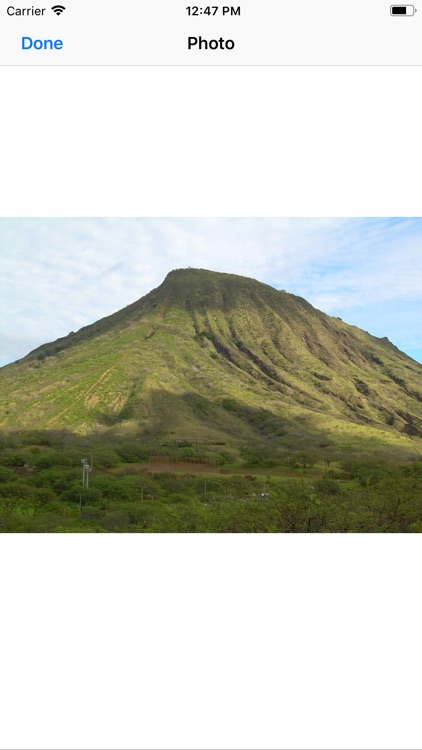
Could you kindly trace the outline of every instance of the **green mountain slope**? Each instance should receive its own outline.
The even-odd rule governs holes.
[[[17,362],[0,369],[0,425],[3,430],[42,428],[63,428],[80,432],[108,430],[134,435],[159,432],[163,436],[215,440],[275,439],[286,445],[325,445],[331,440],[340,445],[384,446],[409,452],[420,450],[422,431],[422,367],[385,339],[380,339],[319,311],[303,299],[248,278],[196,269],[183,269],[170,272],[161,286],[125,309],[34,351]]]

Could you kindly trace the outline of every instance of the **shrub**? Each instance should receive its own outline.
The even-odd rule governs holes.
[[[333,495],[340,494],[342,490],[339,484],[336,480],[329,477],[324,477],[317,481],[314,486],[316,490],[320,493],[324,495]]]
[[[0,466],[0,483],[12,481],[17,479],[16,474],[10,469],[8,469],[2,466]]]

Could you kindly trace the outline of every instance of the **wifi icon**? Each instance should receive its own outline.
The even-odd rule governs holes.
[[[58,16],[66,9],[64,6],[60,5],[56,5],[51,8]]]

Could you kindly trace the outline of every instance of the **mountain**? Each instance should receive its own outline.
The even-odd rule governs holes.
[[[378,448],[399,452],[419,453],[422,445],[422,366],[400,351],[386,338],[380,339],[317,310],[305,300],[252,279],[230,274],[189,268],[171,271],[161,285],[139,300],[112,315],[36,349],[17,362],[0,369],[0,426],[2,430],[65,429],[81,433],[108,431],[129,435],[157,434],[167,439],[190,439],[238,443],[244,441],[276,441],[279,445],[299,447],[336,445],[346,449],[359,445],[362,450]]]

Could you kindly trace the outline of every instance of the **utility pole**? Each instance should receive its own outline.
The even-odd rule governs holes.
[[[88,463],[86,459],[81,459],[82,469],[82,488],[85,489],[86,467]]]
[[[89,488],[89,473],[92,468],[86,459],[81,459],[82,469],[82,491],[80,495],[80,513],[82,509],[82,495],[84,490]],[[92,462],[92,455],[91,460]]]
[[[82,469],[82,490],[80,493],[79,503],[80,509],[80,514],[82,511],[82,496],[85,486],[85,471],[86,459],[81,459]]]

